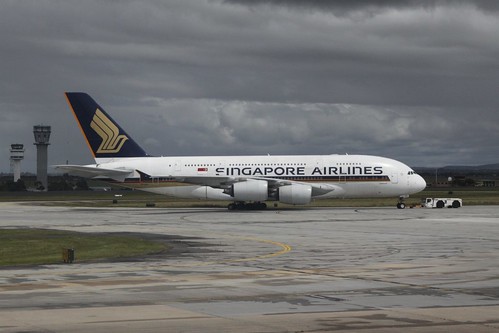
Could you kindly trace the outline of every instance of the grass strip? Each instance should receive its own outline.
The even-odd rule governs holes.
[[[137,257],[168,251],[168,246],[159,242],[144,239],[139,236],[108,234],[101,234],[83,233],[70,231],[39,229],[0,229],[0,266],[34,265],[62,263],[62,250],[69,248],[75,249],[75,262],[81,262],[95,260],[125,258]]]

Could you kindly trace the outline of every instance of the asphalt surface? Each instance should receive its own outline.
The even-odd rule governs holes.
[[[173,209],[73,208],[36,206],[28,204],[0,203],[0,228],[44,228],[91,232],[126,232],[151,234],[178,242],[184,250],[165,256],[119,262],[79,263],[76,248],[76,263],[31,267],[0,269],[0,332],[331,332],[499,332],[499,207],[491,206],[464,207],[455,209],[340,208],[230,212],[223,209]]]

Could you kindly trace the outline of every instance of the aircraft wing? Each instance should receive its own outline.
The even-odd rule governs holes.
[[[323,195],[329,193],[341,188],[335,185],[323,183],[311,183],[289,180],[277,179],[273,178],[261,177],[252,177],[249,179],[262,180],[266,180],[268,183],[270,188],[278,188],[282,186],[290,185],[295,184],[310,185],[312,188],[312,197],[317,196]]]
[[[264,177],[255,177],[250,176],[246,177],[193,177],[177,178],[178,181],[192,184],[210,186],[216,188],[221,188],[223,189],[228,188],[233,184],[250,180],[263,180],[268,182],[269,189],[277,189],[282,186],[297,184],[310,185],[312,188],[312,196],[318,196],[326,194],[336,190],[341,190],[340,186],[324,183],[309,183],[297,181]]]
[[[57,169],[63,170],[74,175],[88,178],[103,177],[110,178],[122,182],[128,177],[133,175],[134,170],[130,169],[111,169],[103,168],[93,165],[89,166],[75,165],[55,165],[54,167]]]

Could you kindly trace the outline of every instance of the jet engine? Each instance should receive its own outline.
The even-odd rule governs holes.
[[[232,196],[235,201],[253,201],[257,202],[264,201],[268,199],[268,182],[261,180],[248,180],[246,181],[238,182],[233,184],[230,188],[228,194]]]
[[[298,184],[288,185],[279,187],[279,201],[283,203],[299,205],[307,204],[311,202],[312,191],[312,187],[310,185]]]

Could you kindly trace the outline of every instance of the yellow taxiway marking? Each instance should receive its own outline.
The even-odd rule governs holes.
[[[251,257],[244,258],[228,259],[203,262],[182,264],[166,264],[167,266],[174,267],[194,267],[205,266],[230,263],[255,261],[279,256],[287,253],[292,250],[292,246],[280,242],[269,240],[250,237],[231,236],[231,238],[238,239],[244,241],[250,241],[274,245],[280,247],[281,249],[280,251],[262,254]]]
[[[293,249],[292,248],[291,246],[280,242],[269,240],[253,238],[241,238],[244,240],[255,241],[257,242],[270,244],[275,245],[282,248],[281,249],[281,250],[277,252],[270,253],[248,258],[244,258],[229,260],[227,261],[236,262],[251,261],[275,257],[289,252]]]

